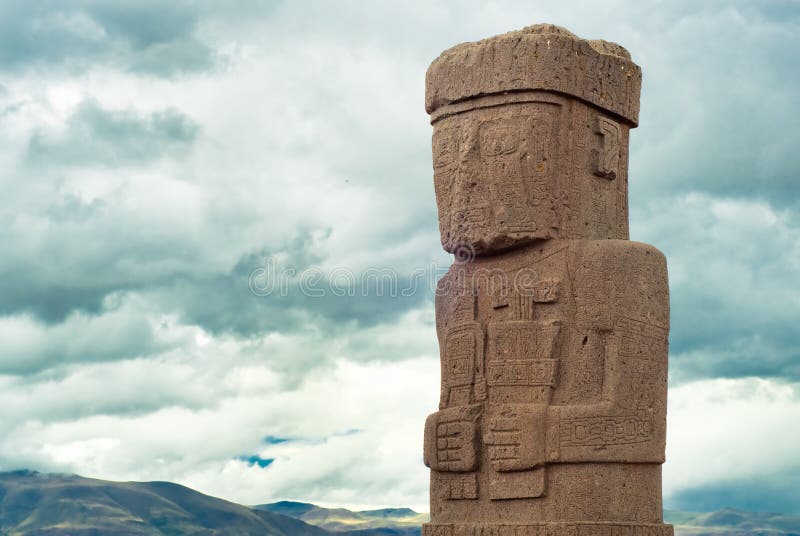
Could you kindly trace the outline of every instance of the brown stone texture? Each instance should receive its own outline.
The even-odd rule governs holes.
[[[424,461],[431,470],[431,522],[423,527],[425,536],[672,535],[672,527],[662,523],[661,472],[665,449],[669,300],[665,257],[653,247],[628,240],[628,134],[637,123],[641,72],[621,46],[603,41],[585,41],[554,25],[538,25],[477,42],[459,45],[443,53],[428,70],[425,104],[433,123],[433,167],[442,244],[457,259],[437,288],[436,319],[441,355],[441,394],[439,408],[425,423]]]

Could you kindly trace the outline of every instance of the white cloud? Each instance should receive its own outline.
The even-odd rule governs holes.
[[[92,373],[81,369],[61,380],[38,386],[32,394],[24,386],[7,382],[3,387],[4,407],[10,402],[29,417],[15,428],[3,427],[8,431],[0,441],[0,455],[6,460],[36,464],[47,469],[113,479],[168,479],[189,485],[201,491],[249,504],[289,498],[366,507],[405,504],[423,507],[426,502],[427,472],[421,463],[422,425],[426,414],[436,408],[439,362],[430,356],[393,363],[379,362],[356,364],[341,360],[334,367],[312,373],[297,388],[284,390],[269,368],[240,358],[238,365],[230,362],[210,366],[211,356],[197,370],[190,361],[156,360],[106,365]],[[76,406],[75,395],[85,404],[101,403],[108,406],[127,397],[161,398],[158,409],[136,414],[99,414],[51,420],[48,410],[65,396],[68,406]],[[268,467],[249,466],[238,457],[255,455],[276,460]],[[290,442],[275,444],[264,443],[266,436],[292,438]],[[108,389],[96,389],[99,374],[109,378]],[[127,392],[113,393],[123,377]],[[192,398],[205,402],[198,408],[187,407]]]
[[[0,317],[0,338],[3,342],[3,351],[0,357],[0,374],[28,374],[67,366],[71,364],[142,357],[180,347],[190,342],[189,334],[192,330],[176,329],[174,320],[153,310],[139,300],[132,297],[124,298],[110,296],[106,301],[107,309],[101,315],[73,314],[62,323],[50,325],[44,324],[26,315]]]
[[[664,468],[664,493],[666,500],[684,490],[700,486],[710,486],[718,482],[727,482],[798,469],[797,446],[800,442],[800,384],[754,378],[720,379],[696,381],[671,389],[669,394],[667,462]]]

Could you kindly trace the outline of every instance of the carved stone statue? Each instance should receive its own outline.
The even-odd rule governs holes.
[[[426,105],[433,127],[433,167],[442,244],[457,260],[437,288],[436,319],[441,355],[441,396],[439,410],[426,419],[424,459],[431,472],[431,522],[423,527],[424,536],[672,535],[672,526],[662,524],[661,471],[665,449],[669,299],[665,257],[653,247],[628,240],[628,135],[638,121],[641,71],[624,48],[611,42],[583,40],[557,25],[540,25],[448,49],[432,63],[426,77]]]

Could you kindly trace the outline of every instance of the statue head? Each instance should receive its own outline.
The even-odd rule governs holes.
[[[637,124],[641,72],[623,48],[610,42],[582,40],[562,28],[550,25],[539,25],[447,50],[430,65],[426,81],[426,107],[433,125],[433,167],[442,245],[450,253],[490,254],[538,240],[554,238],[627,238],[627,159],[628,131]]]

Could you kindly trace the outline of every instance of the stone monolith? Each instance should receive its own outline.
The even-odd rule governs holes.
[[[429,66],[426,82],[426,105],[433,127],[433,167],[442,246],[457,259],[437,288],[436,320],[441,356],[441,394],[439,408],[425,423],[424,459],[431,472],[431,520],[423,529],[424,536],[672,535],[672,527],[662,523],[661,471],[665,450],[669,300],[665,257],[653,247],[628,240],[628,139],[638,120],[641,71],[622,46],[604,41],[581,39],[557,25],[538,25],[447,50]]]

